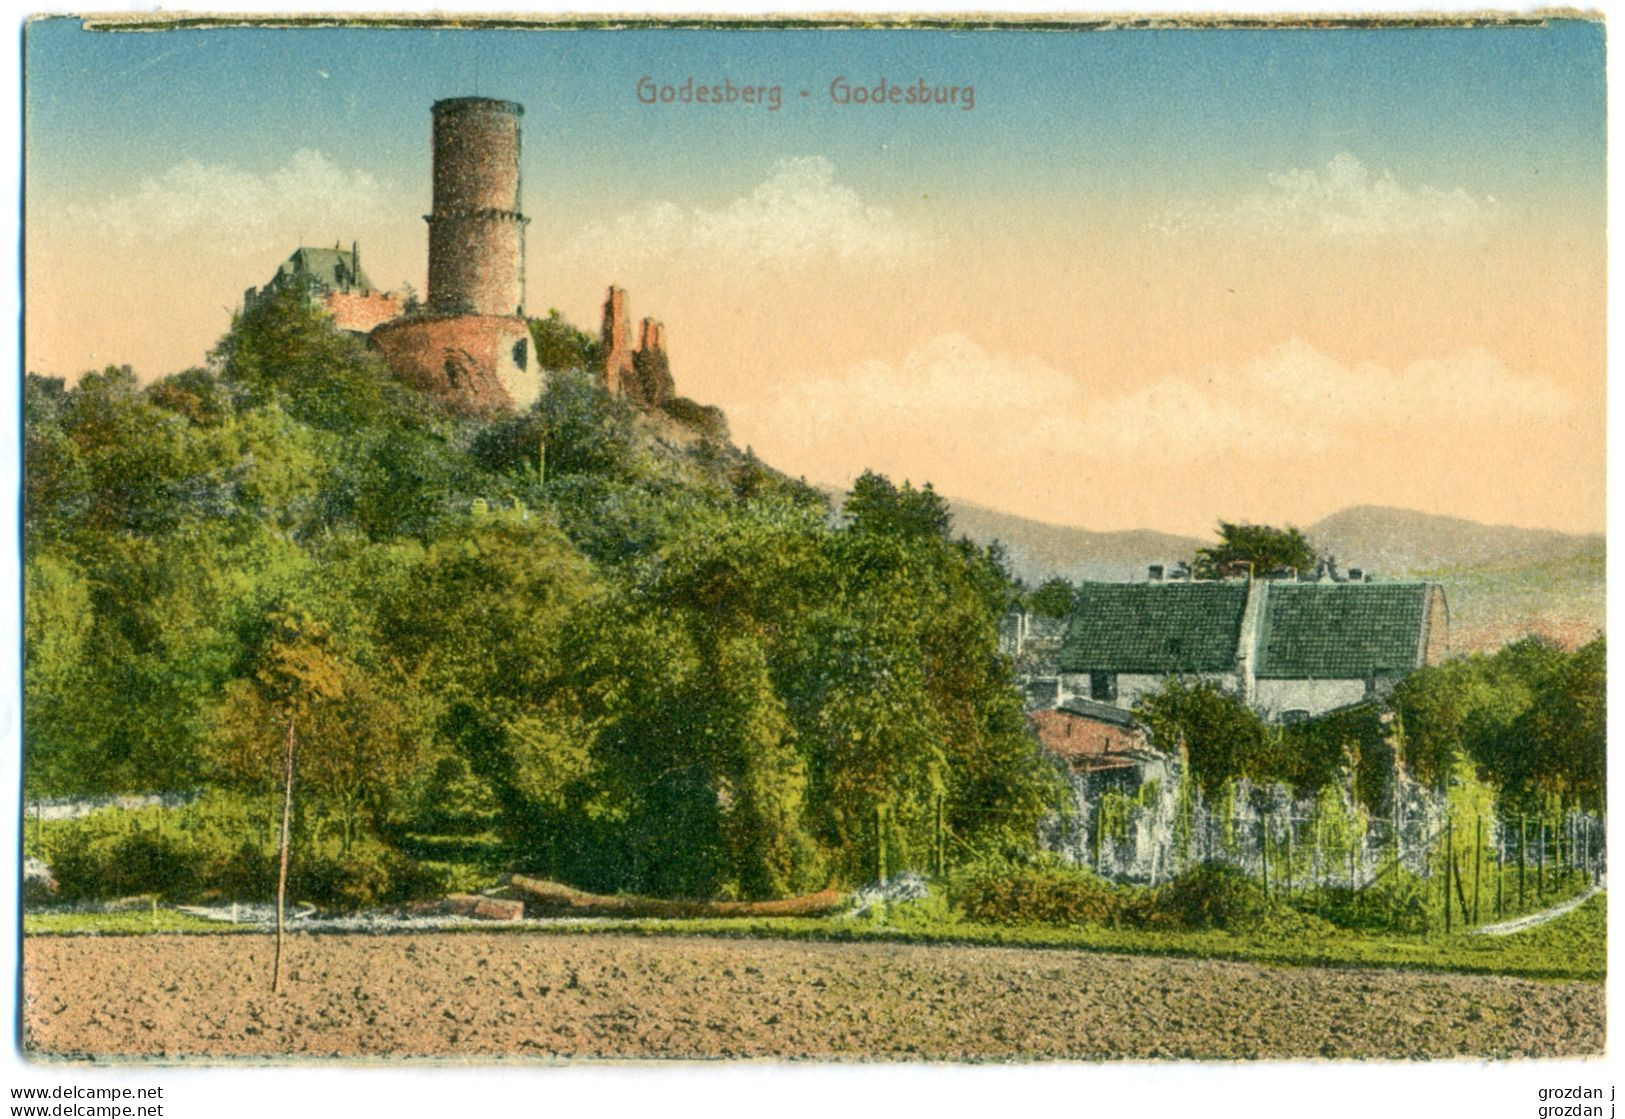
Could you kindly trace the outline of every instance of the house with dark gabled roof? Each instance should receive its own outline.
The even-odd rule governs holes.
[[[1370,698],[1385,698],[1401,678],[1416,668],[1441,661],[1448,650],[1448,609],[1440,585],[1422,582],[1243,580],[1081,584],[1060,654],[1058,707],[1074,696],[1127,710],[1171,676],[1209,681],[1242,696],[1250,706],[1272,721],[1303,719]]]

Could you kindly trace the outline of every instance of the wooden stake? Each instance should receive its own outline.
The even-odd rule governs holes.
[[[1537,853],[1537,896],[1544,897],[1544,875],[1547,839],[1547,825],[1543,819],[1539,825],[1539,845]]]
[[[1450,893],[1451,877],[1454,864],[1453,839],[1453,821],[1447,816],[1445,844],[1446,848],[1444,866],[1443,899],[1445,923],[1445,931],[1448,936],[1451,932],[1452,920],[1450,901]]]
[[[947,837],[945,809],[945,795],[939,792],[937,803],[937,853],[938,873],[939,877],[946,875],[946,841]]]
[[[1471,916],[1465,892],[1460,864],[1455,864],[1455,887],[1458,901],[1461,908],[1461,914],[1464,927],[1468,925]]]
[[[279,991],[280,977],[280,962],[282,953],[284,930],[284,912],[289,854],[289,837],[294,770],[295,736],[294,716],[290,715],[287,731],[284,764],[284,798],[280,834],[279,873],[276,903],[276,922],[272,992]]]
[[[1287,819],[1286,846],[1286,876],[1285,897],[1290,900],[1292,893],[1293,880],[1292,876],[1293,858],[1293,832],[1292,819],[1290,814]]]
[[[884,819],[884,805],[876,804],[876,854],[877,876],[880,886],[886,885],[886,855],[883,817]]]
[[[1519,825],[1518,872],[1518,903],[1520,910],[1525,906],[1525,899],[1527,838],[1526,830],[1527,818],[1520,816]]]
[[[1496,872],[1496,914],[1498,918],[1504,914],[1504,903],[1503,894],[1505,866],[1504,851],[1499,841],[1497,847]]]
[[[1262,812],[1259,819],[1259,831],[1261,862],[1261,878],[1263,890],[1265,897],[1269,896],[1268,836],[1267,822]]]
[[[1482,816],[1475,816],[1475,832],[1474,871],[1473,875],[1474,887],[1472,906],[1472,923],[1475,927],[1479,924],[1480,906],[1480,885],[1482,845]]]
[[[1317,894],[1323,884],[1321,878],[1321,821],[1317,805],[1315,818],[1314,837],[1312,855],[1312,866],[1313,884]],[[1317,899],[1317,911],[1320,904]]]

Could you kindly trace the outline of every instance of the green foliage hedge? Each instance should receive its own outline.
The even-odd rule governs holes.
[[[1081,868],[1048,861],[1028,864],[991,861],[972,866],[956,874],[949,888],[950,901],[971,920],[992,923],[1114,926],[1137,923],[1138,896],[1132,888],[1114,885]]]
[[[972,921],[1002,924],[1090,925],[1098,927],[1179,930],[1214,930],[1294,936],[1326,930],[1325,923],[1277,897],[1267,896],[1257,881],[1239,870],[1219,863],[1199,864],[1157,887],[1119,885],[1105,881],[1084,868],[1045,859],[1034,863],[984,862],[962,870],[949,882],[949,902]]]
[[[167,903],[272,899],[277,881],[276,807],[215,791],[180,809],[107,809],[52,826],[42,853],[59,884],[55,901],[70,903],[154,894]],[[347,910],[435,892],[439,885],[433,874],[370,835],[357,838],[346,849],[330,828],[321,829],[316,821],[304,817],[292,833],[289,890],[291,899]]]

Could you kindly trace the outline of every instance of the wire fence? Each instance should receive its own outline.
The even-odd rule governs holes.
[[[1283,786],[1256,787],[1239,781],[1228,795],[1209,801],[1171,772],[1127,792],[1121,783],[1082,775],[1075,779],[1076,810],[1068,820],[1051,821],[1044,836],[1045,846],[1113,881],[1157,885],[1200,864],[1224,864],[1256,879],[1268,896],[1291,900],[1315,892],[1340,894],[1345,901],[1368,892],[1405,893],[1410,901],[1442,913],[1446,928],[1470,927],[1538,905],[1549,896],[1572,893],[1580,884],[1600,882],[1606,870],[1605,821],[1600,815],[1573,810],[1541,817],[1466,812],[1437,793],[1411,782],[1397,781],[1386,813],[1370,813],[1333,789],[1309,799],[1294,798]]]

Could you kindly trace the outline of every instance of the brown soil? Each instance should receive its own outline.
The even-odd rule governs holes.
[[[931,1059],[1420,1058],[1594,1055],[1604,1051],[1605,998],[1603,985],[1387,971],[1273,967],[1210,961],[1127,957],[1065,951],[589,935],[426,934],[379,936],[305,934],[289,939],[282,993],[269,992],[272,939],[266,936],[30,937],[24,941],[24,1043],[35,1056],[244,1057],[406,1057]]]

